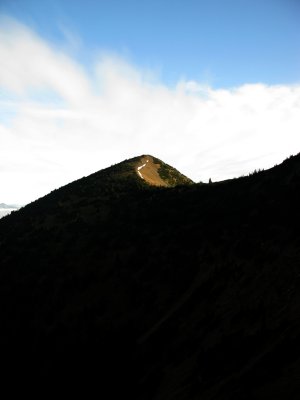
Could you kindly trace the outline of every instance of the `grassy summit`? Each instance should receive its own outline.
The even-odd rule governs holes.
[[[140,178],[145,180],[148,184],[156,186],[171,187],[179,185],[193,184],[192,180],[183,175],[177,170],[169,165],[154,157],[147,155],[145,155],[140,157],[136,165],[136,169],[138,174]]]

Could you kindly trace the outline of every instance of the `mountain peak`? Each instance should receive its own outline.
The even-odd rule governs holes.
[[[150,155],[143,155],[136,158],[135,166],[135,170],[138,176],[146,182],[151,185],[156,186],[171,187],[180,184],[189,184],[194,182],[188,178],[179,172],[179,171],[167,164],[157,158]]]

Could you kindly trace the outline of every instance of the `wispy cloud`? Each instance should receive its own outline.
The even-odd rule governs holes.
[[[7,19],[0,22],[0,201],[26,203],[70,181],[132,156],[145,153],[152,154],[175,166],[196,181],[218,180],[241,175],[257,168],[267,168],[287,157],[300,151],[300,85],[267,86],[261,83],[228,89],[216,90],[204,83],[192,81],[179,81],[176,87],[171,88],[156,80],[150,74],[118,58],[109,55],[103,56],[95,63],[92,75],[62,50],[45,41],[25,26]]]

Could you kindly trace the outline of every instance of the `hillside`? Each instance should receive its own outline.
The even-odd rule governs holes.
[[[233,180],[210,184],[193,184],[173,168],[150,156],[136,157],[76,181],[0,220],[0,316],[1,324],[0,337],[3,348],[1,359],[5,381],[61,383],[72,388],[97,386],[97,395],[104,398],[168,399],[298,399],[300,368],[300,266],[299,202],[300,194],[300,154],[269,170]]]

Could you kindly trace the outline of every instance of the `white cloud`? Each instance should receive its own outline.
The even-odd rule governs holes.
[[[196,181],[218,180],[238,176],[258,168],[267,168],[300,151],[300,85],[289,85],[267,86],[263,84],[250,84],[231,89],[214,89],[200,82],[180,81],[175,88],[170,88],[154,80],[148,72],[142,71],[115,57],[107,55],[101,57],[95,66],[93,75],[87,73],[82,66],[60,49],[56,49],[25,27],[11,21],[2,20],[0,24],[0,89],[3,93],[0,100],[0,202],[24,203],[33,200],[66,183],[127,158],[142,154],[152,154],[173,165]]]

